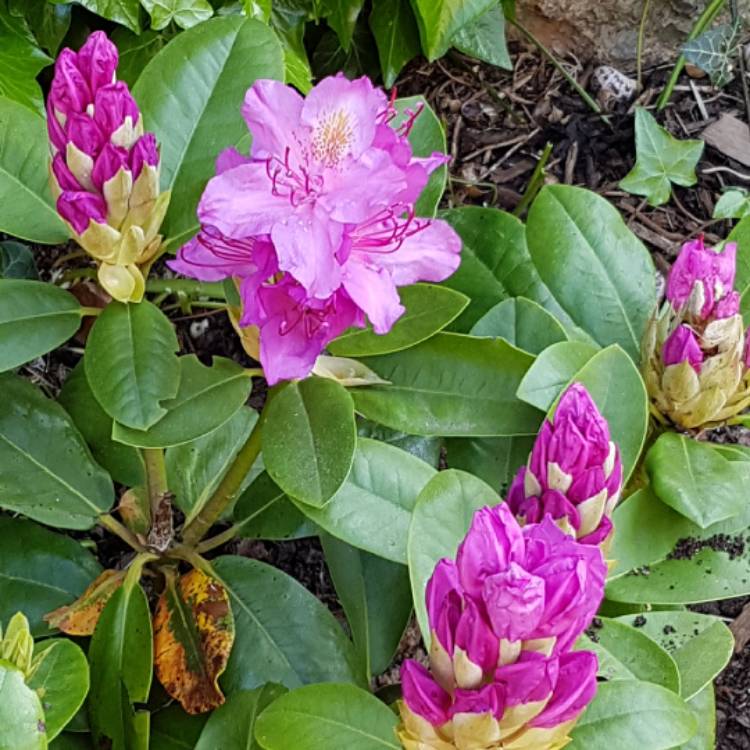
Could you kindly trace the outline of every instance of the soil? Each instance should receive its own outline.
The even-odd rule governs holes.
[[[718,243],[731,229],[730,223],[711,219],[716,201],[726,185],[750,186],[746,168],[709,147],[700,165],[698,187],[687,189],[676,187],[669,205],[653,209],[644,201],[621,191],[617,185],[634,164],[633,102],[618,103],[600,93],[600,101],[607,104],[608,123],[591,111],[553,66],[532,50],[514,44],[515,71],[509,73],[456,55],[433,64],[412,64],[398,82],[399,95],[424,94],[445,124],[452,161],[445,206],[476,204],[513,211],[522,199],[545,144],[553,144],[545,180],[588,187],[613,201],[634,232],[648,245],[659,270],[665,271],[684,240],[703,233],[709,243]],[[268,562],[291,574],[324,602],[345,623],[318,541],[310,539],[276,543],[255,541],[234,542],[215,553],[232,552]],[[676,136],[695,138],[723,113],[734,112],[745,119],[743,95],[738,82],[719,93],[705,80],[690,81],[683,77],[672,103],[660,119]],[[750,750],[750,645],[745,645],[716,683],[718,718],[717,748],[721,750]],[[172,311],[183,351],[196,353],[204,362],[217,354],[250,364],[225,315],[197,309],[190,312]],[[23,373],[54,395],[82,353],[80,342],[73,342],[23,368]],[[385,689],[398,680],[398,666],[405,657],[425,658],[415,622],[410,623],[391,669],[374,679],[374,688]],[[706,546],[740,555],[740,541],[719,537],[709,541],[682,540],[674,552],[675,557],[690,557]],[[61,256],[72,248],[46,249],[37,253],[42,279],[58,278],[66,265]],[[647,71],[638,104],[651,107],[659,94],[670,69],[658,68]],[[94,532],[101,556],[110,564],[123,563],[126,551],[118,541]],[[748,599],[706,605],[699,609],[735,621]],[[581,67],[574,57],[563,61],[567,68],[585,87],[590,87],[595,66]],[[741,428],[723,432],[720,440],[750,444],[749,432]],[[265,395],[265,383],[257,384],[251,403],[259,407]],[[169,275],[165,268],[157,266],[156,274]]]

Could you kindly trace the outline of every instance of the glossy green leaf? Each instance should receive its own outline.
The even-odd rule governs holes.
[[[239,450],[245,442],[258,418],[257,413],[249,408],[240,408],[225,424],[206,435],[190,442],[169,448],[165,455],[169,487],[175,493],[175,503],[186,515],[186,524],[201,510],[221,480]]]
[[[673,657],[681,676],[681,695],[686,700],[693,698],[723,670],[731,658],[734,650],[734,637],[728,627],[717,617],[686,611],[654,611],[637,617],[629,616],[618,617],[618,621],[630,624],[636,623],[639,629],[658,643]]]
[[[646,109],[639,107],[636,111],[636,164],[629,174],[620,182],[620,187],[630,193],[646,197],[650,205],[657,206],[666,203],[671,197],[671,184],[688,187],[697,183],[696,167],[702,155],[705,143],[700,140],[679,140],[662,127]]]
[[[496,0],[411,0],[418,24],[420,33],[422,48],[428,60],[432,61],[444,55],[451,45],[456,35],[461,29],[484,13],[496,4]]]
[[[6,97],[19,103],[37,115],[43,115],[44,110],[42,92],[36,79],[41,70],[52,63],[51,59],[39,48],[33,35],[30,31],[25,18],[14,15],[8,10],[7,2],[0,4],[0,97]]]
[[[620,680],[639,680],[656,684],[680,695],[680,674],[676,662],[654,636],[632,625],[633,618],[629,618],[628,622],[602,618],[597,618],[584,637],[579,640],[577,648],[595,652],[599,658],[599,677],[609,681]]]
[[[270,19],[272,11],[272,0],[243,0],[243,8],[247,16],[267,23]]]
[[[330,380],[318,378],[311,378],[298,382],[287,383],[273,398],[266,411],[262,434],[264,463],[269,475],[289,496],[315,507],[323,507],[342,486],[350,470],[356,445],[356,433],[353,404],[350,396],[343,387]]]
[[[596,346],[578,341],[563,341],[552,345],[538,355],[521,382],[516,394],[518,398],[545,412],[549,410],[563,389],[574,380],[577,374],[584,366],[599,350]]]
[[[90,735],[74,733],[71,731],[59,735],[49,746],[50,750],[94,750],[91,742]],[[162,750],[173,750],[175,749],[166,747]]]
[[[245,369],[231,360],[221,357],[214,357],[211,367],[202,364],[195,355],[186,355],[178,359],[178,371],[179,387],[174,398],[159,402],[165,414],[147,430],[131,429],[118,422],[114,424],[112,436],[115,440],[140,447],[168,447],[189,443],[221,427],[231,419],[242,407],[248,398],[252,385],[251,378]]]
[[[419,496],[413,513],[408,542],[408,557],[414,607],[424,640],[429,645],[430,633],[425,602],[425,589],[438,561],[443,558],[454,558],[460,543],[468,531],[475,511],[486,506],[495,506],[502,501],[494,490],[479,479],[462,471],[448,470],[439,473],[425,486]]]
[[[739,221],[727,238],[727,242],[737,242],[737,265],[735,281],[735,288],[740,295],[740,308],[746,325],[750,323],[750,216]]]
[[[531,354],[538,355],[554,344],[566,341],[568,337],[563,327],[556,318],[537,303],[522,297],[505,299],[493,307],[475,323],[470,332],[473,336],[503,338],[509,343]]]
[[[102,408],[91,390],[86,377],[83,360],[68,375],[57,399],[68,413],[86,441],[96,461],[118,482],[128,487],[143,485],[145,481],[145,470],[142,455],[137,449],[112,440],[113,419]]]
[[[744,218],[750,214],[750,197],[744,189],[735,188],[727,190],[721,195],[714,208],[713,219],[740,219]]]
[[[162,402],[172,398],[177,394],[180,375],[179,361],[176,355],[179,345],[172,324],[156,306],[146,301],[137,304],[112,301],[99,316],[90,331],[86,347],[88,355],[84,359],[86,375],[91,389],[104,411],[117,422],[143,431],[158,421],[168,412]]]
[[[127,29],[120,27],[112,33],[111,38],[118,48],[119,54],[119,62],[117,70],[118,80],[124,81],[132,88],[143,70],[148,63],[166,44],[168,40],[161,33],[151,30],[146,30],[137,35]]]
[[[335,31],[344,50],[349,50],[356,25],[364,4],[364,0],[322,0],[322,14],[331,28]]]
[[[256,724],[256,737],[264,750],[330,750],[335,747],[350,750],[398,750],[399,746],[395,734],[397,715],[370,693],[350,685],[337,685],[311,685],[291,692],[279,698],[262,713]]]
[[[337,594],[346,614],[357,654],[360,660],[364,674],[369,678],[386,670],[394,656],[412,613],[412,602],[409,575],[406,567],[359,550],[329,535],[323,535],[321,539],[327,566],[331,575]]]
[[[372,79],[376,78],[379,72],[379,67],[376,47],[373,43],[372,36],[364,18],[360,18],[354,30],[352,41],[348,51],[343,49],[335,32],[330,29],[325,31],[315,47],[312,57],[312,65],[317,79],[342,73],[351,80],[364,75],[368,76]]]
[[[150,750],[194,750],[195,746],[208,719],[207,714],[192,716],[187,714],[179,704],[174,704],[153,714],[151,718],[150,745]]]
[[[52,55],[56,54],[71,25],[72,9],[70,5],[53,4],[43,0],[9,0],[8,7],[12,16],[22,16],[25,20],[35,39],[42,48]]]
[[[465,54],[496,66],[509,70],[514,68],[508,52],[505,31],[505,16],[501,7],[496,5],[459,30],[453,38],[453,46]]]
[[[666,750],[689,740],[697,732],[697,724],[685,702],[673,692],[654,684],[632,680],[622,680],[598,685],[597,695],[571,732],[572,742],[567,746],[567,750],[591,750],[595,748],[606,748],[610,750],[633,750],[636,746],[640,750]]]
[[[223,556],[213,561],[214,569],[230,594],[236,629],[236,637],[228,665],[221,682],[228,696],[239,690],[253,689],[268,682],[280,683],[291,689],[305,684],[317,682],[358,682],[362,680],[351,641],[346,636],[341,626],[324,604],[292,578],[276,568],[257,561],[235,556]]]
[[[332,535],[356,547],[397,563],[407,564],[407,542],[412,512],[418,495],[435,473],[432,467],[402,450],[374,440],[359,438],[351,471],[342,487],[323,509],[310,508],[299,503],[298,507],[313,521]],[[371,533],[377,527],[378,534]]]
[[[715,750],[716,746],[716,722],[717,724],[715,693],[713,685],[709,685],[691,699],[687,703],[698,725],[698,731],[689,741],[671,750]]]
[[[12,375],[0,376],[0,388],[5,397],[0,401],[0,507],[16,512],[56,527],[72,529],[88,529],[94,524],[98,515],[109,510],[114,500],[114,489],[110,477],[94,461],[88,448],[70,418],[60,405],[48,399],[29,382]]]
[[[68,240],[68,231],[58,216],[53,204],[48,184],[49,146],[45,120],[21,104],[0,96],[0,231],[12,236],[42,244],[61,244]]]
[[[369,19],[369,24],[377,45],[385,88],[391,88],[405,64],[421,53],[419,32],[409,0],[373,0],[372,9]]]
[[[467,297],[448,288],[427,284],[417,284],[400,289],[401,303],[407,310],[386,335],[376,335],[370,325],[365,329],[349,329],[329,344],[328,348],[335,356],[354,357],[380,355],[400,351],[420,343],[446,327],[459,315],[469,302]]]
[[[140,32],[140,22],[139,18],[140,8],[140,4],[139,0],[75,0],[73,1],[95,14],[124,26],[137,33]]]
[[[303,93],[307,93],[312,86],[312,73],[304,41],[305,28],[309,17],[308,11],[303,4],[272,2],[268,0],[271,6],[270,25],[276,33],[281,43],[284,57],[284,81],[294,86]],[[247,13],[251,17],[256,17],[251,13]]]
[[[461,266],[444,284],[469,296],[472,302],[452,327],[459,331],[468,331],[489,310],[504,299],[520,296],[535,300],[567,327],[573,322],[556,301],[541,279],[529,255],[524,226],[514,215],[492,208],[467,206],[443,212],[442,217],[452,225],[462,239]]]
[[[697,441],[690,437],[673,433],[665,433],[659,437],[646,456],[645,466],[650,478],[654,492],[660,500],[703,528],[738,515],[747,503],[745,489],[750,481],[750,462],[729,460],[710,444]]]
[[[89,667],[85,654],[73,641],[66,639],[50,639],[37,644],[34,651],[35,658],[42,656],[42,660],[28,684],[40,697],[44,712],[47,737],[50,742],[64,729],[82,706],[89,690]]]
[[[151,685],[153,654],[151,616],[146,596],[137,581],[128,580],[113,594],[102,612],[90,644],[88,655],[91,671],[91,687],[88,703],[89,719],[95,743],[100,747],[107,747],[113,750],[141,750],[144,732],[147,738],[148,714],[134,709],[133,704],[147,702]]]
[[[362,362],[391,385],[356,389],[352,393],[357,411],[367,418],[400,431],[427,436],[491,436],[535,434],[542,416],[536,409],[517,400],[514,395],[522,379],[533,361],[533,357],[501,340],[481,339],[457,334],[439,333],[419,345],[395,354],[363,358]]]
[[[163,30],[172,23],[183,29],[188,29],[210,18],[213,14],[213,9],[208,0],[141,0],[141,3],[150,15],[152,30]]]
[[[266,472],[262,472],[246,489],[237,502],[234,512],[235,525],[239,536],[247,538],[273,540],[290,539],[317,535],[317,529],[274,482]],[[309,510],[311,506],[305,506],[305,511]]]
[[[625,224],[617,210],[605,199],[590,191],[565,185],[543,187],[529,213],[526,232],[530,255],[539,273],[559,304],[576,324],[602,346],[618,342],[636,362],[640,361],[641,340],[647,323],[656,304],[655,271],[649,252]]]
[[[62,344],[78,330],[81,320],[80,305],[73,295],[58,287],[38,281],[9,279],[0,279],[0,338],[2,345],[0,352],[0,372],[13,369],[48,352]]]
[[[24,681],[24,673],[7,661],[0,659],[0,750],[46,750],[48,743],[45,731],[44,712],[39,697]]]
[[[19,242],[8,240],[0,243],[0,278],[5,279],[19,279],[38,280],[38,273],[33,254],[27,246]]]
[[[209,20],[177,36],[153,58],[140,76],[132,93],[142,109],[146,129],[155,132],[160,143],[162,188],[173,190],[170,205],[163,229],[175,249],[198,232],[196,207],[208,179],[214,175],[216,157],[227,147],[247,147],[251,138],[239,111],[246,91],[259,78],[281,79],[284,73],[282,49],[273,31],[258,21],[235,15]]]
[[[51,632],[42,617],[48,612],[73,602],[102,571],[94,556],[71,537],[58,534],[27,520],[2,516],[0,520],[0,537],[3,541],[0,547],[0,622],[6,623],[17,611],[22,611],[29,621],[32,633],[36,636],[47,635]]]
[[[396,99],[395,106],[398,113],[389,124],[396,130],[414,114],[418,113],[412,124],[408,137],[415,157],[428,157],[436,152],[445,153],[447,149],[445,131],[437,116],[423,96]],[[416,216],[434,217],[447,183],[447,166],[443,165],[432,173],[415,206]]]
[[[426,437],[407,434],[361,418],[358,421],[358,437],[369,438],[399,448],[435,468],[439,466],[440,462],[443,440],[438,437]]]
[[[230,696],[226,703],[211,714],[195,746],[195,750],[262,750],[254,738],[256,720],[263,710],[286,691],[282,686],[269,684],[250,691],[239,691]]]

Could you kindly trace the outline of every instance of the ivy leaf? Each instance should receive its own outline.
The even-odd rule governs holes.
[[[188,29],[210,18],[213,14],[213,9],[207,0],[140,0],[143,6],[151,16],[151,28],[158,31],[164,29],[172,22],[181,28]]]
[[[716,204],[713,215],[713,219],[742,219],[750,214],[750,196],[747,191],[741,188],[732,188],[723,193]]]
[[[734,79],[734,67],[733,60],[740,42],[740,24],[731,24],[722,25],[701,34],[694,39],[690,40],[683,46],[682,51],[686,60],[702,70],[709,75],[713,84],[718,88],[724,87]]]
[[[622,189],[632,194],[646,196],[651,206],[658,206],[667,202],[671,196],[671,183],[686,187],[694,185],[697,181],[695,169],[703,153],[704,143],[699,140],[688,140],[682,141],[672,136],[665,128],[661,127],[650,113],[641,107],[636,112],[636,149],[637,157],[635,166],[631,171],[619,184]]]

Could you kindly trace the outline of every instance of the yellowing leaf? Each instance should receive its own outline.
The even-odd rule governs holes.
[[[126,571],[105,570],[93,581],[79,598],[71,604],[59,608],[44,616],[44,620],[52,627],[57,628],[68,635],[77,636],[92,636],[100,616],[110,598],[122,584],[125,577]]]
[[[205,713],[224,703],[224,697],[218,685],[218,679],[225,669],[234,640],[234,621],[227,592],[220,582],[197,570],[193,570],[177,579],[175,574],[168,575],[166,588],[159,600],[154,618],[154,654],[156,675],[168,694],[178,700],[189,714]]]

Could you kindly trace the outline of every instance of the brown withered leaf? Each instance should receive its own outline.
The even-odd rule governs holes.
[[[44,616],[44,620],[52,627],[57,628],[64,633],[74,636],[92,636],[102,611],[112,595],[121,585],[125,577],[126,571],[105,570],[93,581],[81,596],[73,603],[59,608]]]
[[[151,525],[150,510],[150,503],[146,487],[138,486],[129,489],[122,494],[117,510],[126,526],[133,532],[141,537],[145,538]]]
[[[180,702],[185,711],[191,714],[200,714],[213,709],[224,703],[224,696],[218,685],[218,679],[225,669],[234,640],[234,622],[228,594],[220,582],[196,569],[178,578],[174,573],[167,575],[167,585],[159,600],[154,618],[154,655],[156,675],[168,694]]]

